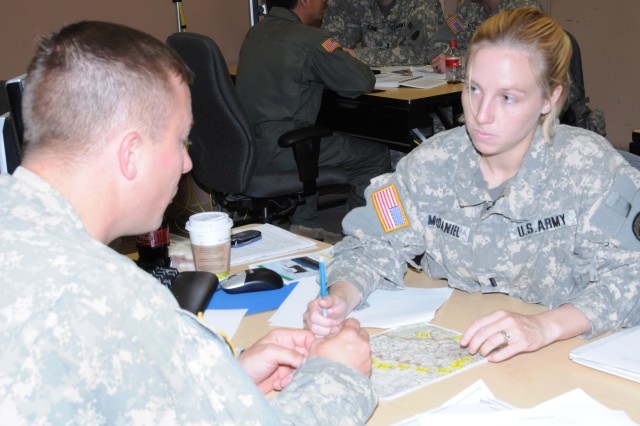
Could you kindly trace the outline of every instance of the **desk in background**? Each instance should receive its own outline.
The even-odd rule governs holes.
[[[529,408],[576,388],[581,388],[592,397],[611,408],[624,410],[634,421],[640,422],[640,405],[638,399],[640,392],[640,384],[579,365],[569,360],[568,355],[572,349],[587,342],[577,338],[556,342],[535,352],[522,354],[501,363],[487,363],[470,368],[446,379],[433,383],[397,399],[381,401],[367,425],[376,426],[389,425],[417,414],[439,406],[481,378],[498,398],[520,408]],[[432,323],[462,332],[475,318],[499,309],[504,309],[525,314],[533,314],[545,310],[541,306],[528,304],[506,295],[494,294],[466,293],[455,289],[453,294],[437,313]],[[269,331],[268,320],[273,311],[245,317],[233,339],[236,344],[247,347]],[[407,285],[418,287],[431,287],[446,286],[446,281],[433,281],[422,273],[410,271],[405,278]],[[373,334],[382,330],[368,330]]]
[[[436,113],[447,129],[456,126],[443,112],[443,108],[452,107],[453,117],[462,114],[460,95],[464,84],[446,84],[430,89],[419,89],[406,87],[390,88],[362,95],[354,99],[341,96],[330,90],[325,90],[316,123],[339,132],[384,143],[395,149],[407,152],[415,147],[414,138],[411,134],[412,128],[428,129],[426,136],[430,137],[434,124],[430,113]],[[229,71],[234,82],[238,65],[229,65]]]
[[[462,113],[460,97],[463,85],[459,84],[452,85],[446,84],[430,89],[420,89],[404,87],[391,88],[362,95],[354,99],[343,97],[330,90],[324,91],[321,107],[316,123],[339,132],[384,143],[397,150],[409,151],[416,146],[411,130],[415,128],[422,129],[426,137],[432,136],[433,122],[431,113],[436,113],[447,129],[455,125],[444,113],[443,108],[452,107],[454,118]]]

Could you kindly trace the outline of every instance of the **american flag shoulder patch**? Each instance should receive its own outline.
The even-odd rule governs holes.
[[[456,35],[463,30],[462,26],[456,15],[454,14],[447,18],[446,21],[447,25],[452,33]]]
[[[327,51],[329,52],[333,52],[333,51],[341,46],[337,41],[332,38],[328,38],[322,43],[322,47]]]
[[[375,191],[372,195],[373,204],[385,233],[387,233],[404,227],[409,226],[409,222],[399,198],[397,191],[396,186],[393,184],[379,190]]]

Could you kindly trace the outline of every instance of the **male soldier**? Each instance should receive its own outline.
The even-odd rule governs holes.
[[[433,43],[433,37],[439,25],[443,25],[443,15],[440,2],[436,0],[345,0],[342,8],[343,14],[333,13],[325,18],[322,28],[339,41],[351,55],[372,66],[413,65],[424,65],[439,52]],[[338,16],[344,19],[344,25],[335,23],[333,16]],[[348,2],[348,11],[344,9]]]
[[[434,43],[437,55],[432,57],[431,64],[436,72],[446,73],[445,57],[445,53],[449,41],[453,39],[457,39],[458,47],[462,52],[466,51],[470,41],[477,28],[486,20],[490,17],[505,10],[510,10],[523,7],[534,7],[544,10],[539,0],[460,0],[455,11],[457,12],[446,18],[444,23],[438,29],[434,37]]]
[[[0,297],[0,411],[6,424],[348,424],[364,424],[376,404],[368,377],[371,365],[368,335],[354,322],[329,339],[318,339],[303,330],[275,330],[239,355],[237,361],[223,338],[199,322],[198,318],[180,307],[168,289],[129,260],[106,245],[121,235],[133,235],[157,229],[181,177],[193,166],[184,146],[192,124],[189,70],[167,45],[143,33],[120,25],[81,21],[40,42],[26,79],[24,101],[25,146],[22,166],[12,175],[0,176],[0,260],[3,266]],[[269,401],[261,394],[280,389],[282,393]]]
[[[342,50],[340,44],[316,27],[322,20],[325,4],[325,0],[273,0],[268,3],[269,13],[260,23],[251,28],[241,48],[236,80],[237,93],[256,132],[258,157],[257,168],[287,171],[297,169],[291,149],[283,149],[278,146],[278,138],[285,132],[315,123],[325,87],[343,96],[353,97],[372,91],[375,79],[369,67]],[[341,167],[349,174],[351,189],[348,202],[349,209],[365,204],[363,193],[371,178],[388,171],[390,167],[388,148],[382,144],[337,134],[322,140],[319,162],[321,166]],[[313,238],[326,240],[335,238],[320,227],[317,210],[317,196],[308,197],[305,205],[298,207],[290,219],[291,231]]]

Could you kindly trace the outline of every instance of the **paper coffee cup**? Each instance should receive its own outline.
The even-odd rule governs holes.
[[[194,261],[195,267],[197,271],[205,271],[213,273],[223,278],[229,272],[230,266],[230,238],[233,222],[227,214],[222,212],[204,212],[191,215],[185,227],[189,233]]]

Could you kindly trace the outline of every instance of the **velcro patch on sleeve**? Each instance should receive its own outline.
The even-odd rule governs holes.
[[[409,222],[397,192],[395,183],[379,190],[375,191],[372,195],[373,204],[383,229],[386,233],[409,226]]]
[[[455,35],[456,35],[461,32],[463,28],[462,25],[455,14],[450,16],[446,19],[446,23],[451,32]]]
[[[341,47],[341,46],[337,41],[332,38],[329,38],[323,42],[322,46],[325,50],[329,52],[333,52],[336,49]]]

